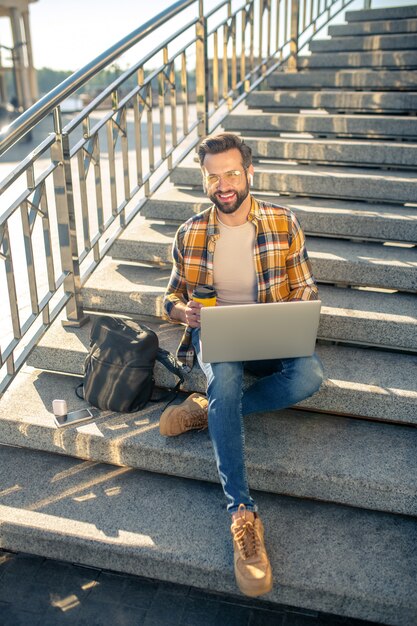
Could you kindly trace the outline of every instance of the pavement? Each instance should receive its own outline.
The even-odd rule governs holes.
[[[2,626],[58,626],[65,624],[80,626],[364,626],[370,626],[374,623],[273,604],[256,599],[209,593],[190,587],[63,562],[25,554],[17,554],[0,550],[0,622]]]

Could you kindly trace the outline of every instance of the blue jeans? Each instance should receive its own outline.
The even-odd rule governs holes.
[[[201,362],[200,333],[199,328],[192,331],[192,340],[199,364],[207,378],[208,416],[209,433],[213,445],[219,476],[227,501],[227,509],[231,514],[238,510],[239,504],[244,504],[248,510],[256,511],[256,506],[249,492],[245,462],[245,449],[243,416],[256,412],[279,410],[290,406],[308,397],[318,390],[323,380],[323,368],[317,356],[270,360],[265,361],[207,363]],[[244,369],[259,377],[249,388],[243,391],[243,375]]]

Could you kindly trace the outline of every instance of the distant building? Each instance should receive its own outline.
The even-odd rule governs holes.
[[[0,19],[8,18],[10,22],[11,37],[12,45],[7,45],[0,39],[0,106],[4,113],[12,105],[15,111],[21,111],[30,107],[38,98],[38,91],[36,73],[34,68],[29,18],[29,4],[38,0],[0,0]],[[13,80],[7,80],[7,76],[11,71]]]

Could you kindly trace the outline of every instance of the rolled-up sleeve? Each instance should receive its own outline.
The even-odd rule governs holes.
[[[182,248],[182,243],[181,228],[177,230],[172,249],[173,265],[171,274],[163,301],[163,306],[166,318],[170,319],[171,311],[174,305],[180,302],[187,303],[187,291],[185,279],[183,257],[181,250]]]
[[[290,289],[288,300],[318,300],[318,289],[312,271],[311,263],[308,257],[305,241],[305,237],[300,225],[295,215],[292,215],[292,223],[291,242],[286,262],[287,272]]]

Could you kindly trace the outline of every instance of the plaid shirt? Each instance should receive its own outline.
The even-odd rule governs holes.
[[[305,238],[300,225],[294,214],[287,208],[256,200],[252,197],[251,208],[247,219],[252,221],[256,230],[254,256],[258,287],[257,301],[261,303],[293,300],[318,300],[318,291],[312,272],[305,245]],[[196,286],[213,285],[213,257],[217,238],[220,236],[215,205],[190,218],[177,231],[172,250],[173,260],[173,268],[164,298],[165,317],[169,320],[172,307],[177,303],[190,301],[193,290]],[[180,361],[191,369],[194,362],[194,349],[191,342],[191,328],[186,326],[177,354]]]

